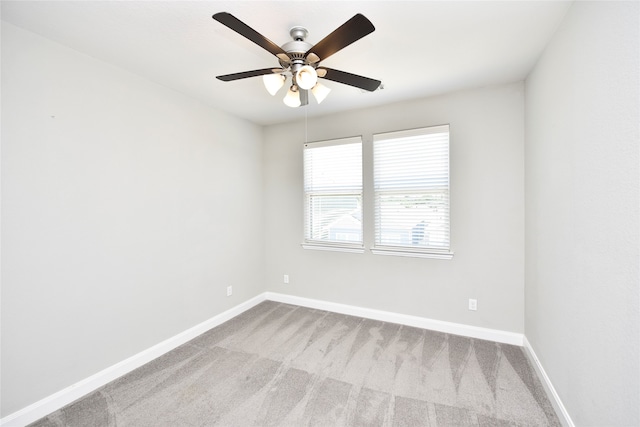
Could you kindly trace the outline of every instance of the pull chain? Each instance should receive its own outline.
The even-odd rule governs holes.
[[[305,106],[305,145],[308,141],[308,109],[307,111],[308,106]]]

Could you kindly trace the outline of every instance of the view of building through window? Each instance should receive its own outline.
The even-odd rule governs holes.
[[[337,195],[310,195],[309,200],[311,216],[314,220],[311,225],[311,238],[315,240],[341,241],[354,242],[362,242],[362,219],[361,196]]]
[[[449,125],[417,129],[373,135],[373,190],[370,194],[374,196],[374,235],[375,249],[387,250],[438,251],[448,251],[450,245],[449,174]],[[362,141],[359,137],[304,144],[305,234],[305,243],[337,245],[353,245],[363,247],[363,198]]]
[[[305,203],[305,241],[313,243],[332,243],[363,244],[362,221],[362,145],[360,137],[306,144],[304,149]]]
[[[374,183],[375,205],[375,240],[376,246],[408,247],[414,249],[449,249],[450,242],[449,229],[449,126],[436,126],[432,127],[374,135]]]
[[[380,211],[378,219],[380,223],[378,241],[379,245],[449,248],[448,229],[448,199],[446,195],[435,193],[422,193],[420,194],[383,194],[379,196],[378,202]]]

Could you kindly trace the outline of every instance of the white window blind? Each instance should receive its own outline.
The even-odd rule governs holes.
[[[305,244],[333,245],[348,247],[361,247],[363,242],[362,221],[362,140],[360,136],[342,139],[305,144],[304,149],[305,232]]]
[[[374,160],[375,249],[442,254],[448,257],[450,246],[449,165],[449,125],[380,134],[373,136]]]

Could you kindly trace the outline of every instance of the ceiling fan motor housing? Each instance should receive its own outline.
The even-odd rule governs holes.
[[[296,26],[290,29],[290,34],[293,40],[282,45],[281,47],[287,54],[291,60],[290,64],[282,60],[279,60],[281,66],[286,70],[290,65],[293,75],[304,65],[310,65],[315,67],[314,63],[309,62],[307,57],[306,59],[304,54],[314,46],[304,41],[308,35],[308,30],[305,28],[300,26]]]

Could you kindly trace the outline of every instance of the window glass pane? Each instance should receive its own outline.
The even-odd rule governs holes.
[[[448,196],[444,193],[393,193],[379,194],[377,198],[377,219],[379,236],[378,243],[382,245],[397,246],[403,246],[445,248],[449,248],[448,203]]]
[[[315,243],[325,243],[362,244],[362,148],[361,137],[306,144],[304,151],[305,229],[305,241]]]
[[[375,246],[405,247],[415,249],[449,249],[450,244],[449,207],[449,134],[448,125],[436,127],[374,135],[374,182],[375,204]]]
[[[336,191],[334,190],[346,191],[350,189],[360,190],[362,186],[361,144],[352,143],[350,144],[326,146],[317,148],[308,147],[305,151],[305,191]]]
[[[421,139],[416,137],[385,141],[376,145],[376,157],[379,161],[376,165],[376,189],[413,188],[436,188],[448,185],[448,138],[442,134],[432,134]]]
[[[309,223],[309,234],[307,237],[312,240],[324,240],[334,242],[362,242],[362,220],[361,199],[361,195],[308,195],[308,203],[310,208]]]

